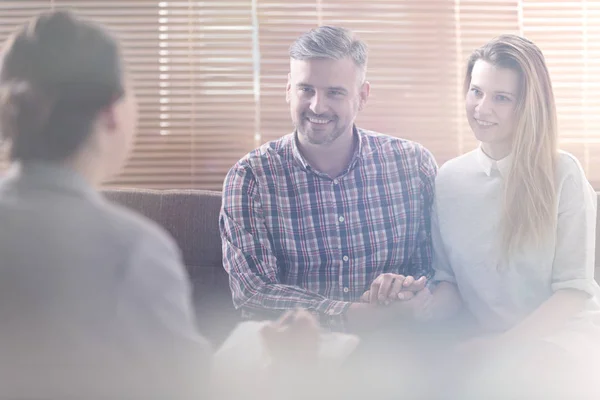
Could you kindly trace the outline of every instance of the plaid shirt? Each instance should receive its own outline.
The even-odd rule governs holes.
[[[378,275],[389,272],[419,277],[432,275],[431,261],[430,212],[434,194],[434,183],[437,167],[433,157],[426,149],[417,143],[355,128],[359,140],[356,152],[346,171],[334,179],[311,168],[296,147],[295,133],[265,144],[240,160],[229,172],[225,179],[220,224],[223,247],[224,266],[229,275],[234,305],[246,311],[272,314],[295,308],[304,308],[319,314],[333,330],[344,320],[343,315],[351,303],[357,301]]]

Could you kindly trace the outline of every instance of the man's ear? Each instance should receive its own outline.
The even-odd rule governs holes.
[[[291,96],[291,85],[292,87],[291,80],[291,75],[292,74],[288,73],[286,89],[286,101],[289,105],[290,102]]]
[[[370,94],[370,84],[367,80],[361,86],[359,94],[360,99],[359,102],[359,109],[361,112],[364,108],[368,100],[368,98]]]

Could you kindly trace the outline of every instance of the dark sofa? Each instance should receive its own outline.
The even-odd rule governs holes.
[[[218,215],[221,203],[221,193],[216,191],[194,190],[153,190],[124,189],[104,191],[106,197],[137,211],[160,224],[172,234],[180,247],[194,287],[194,302],[198,319],[200,332],[217,346],[239,320],[239,313],[233,308],[227,275],[222,266],[221,242],[218,227]],[[596,279],[600,280],[600,245],[596,244]],[[598,231],[600,227],[597,220]]]

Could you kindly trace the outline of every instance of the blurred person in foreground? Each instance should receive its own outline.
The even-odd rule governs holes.
[[[0,72],[0,128],[2,136],[9,144],[11,168],[0,182],[0,364],[0,398],[57,399],[157,398],[174,399],[202,396],[205,392],[210,356],[210,346],[196,332],[190,296],[190,285],[176,245],[162,229],[149,221],[104,200],[97,190],[99,184],[120,170],[130,151],[136,127],[137,111],[131,84],[126,75],[118,44],[103,28],[62,11],[40,15],[17,31],[4,47]]]

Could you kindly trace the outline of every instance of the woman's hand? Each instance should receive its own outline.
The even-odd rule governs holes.
[[[416,280],[411,276],[406,277],[402,275],[387,273],[378,276],[371,285],[370,289],[363,294],[360,299],[361,302],[376,304],[389,305],[394,301],[401,300],[406,301],[412,299],[416,293],[424,289],[427,282],[426,278],[422,277]]]

